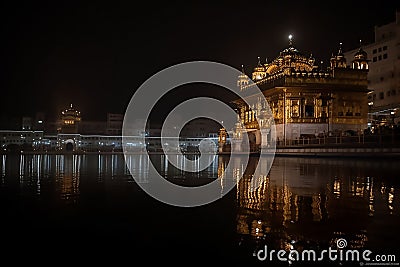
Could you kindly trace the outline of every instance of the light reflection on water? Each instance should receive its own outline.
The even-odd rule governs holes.
[[[246,164],[238,157],[216,157],[210,167],[199,173],[186,173],[173,167],[165,155],[155,155],[150,158],[161,174],[171,181],[180,184],[196,181],[200,184],[216,179],[221,179],[221,191],[227,178],[237,182],[235,203],[237,210],[236,220],[238,241],[239,245],[251,250],[266,244],[276,249],[287,249],[289,245],[294,243],[304,247],[321,247],[330,245],[339,237],[346,237],[351,248],[375,247],[391,247],[397,242],[393,236],[398,236],[399,212],[399,189],[398,174],[399,168],[394,160],[292,158],[280,157],[275,158],[270,173],[253,176],[256,165],[267,166],[269,158],[260,158],[252,157],[243,179],[239,179],[240,170],[246,169]],[[149,158],[145,155],[132,155],[125,160],[122,155],[2,155],[0,162],[1,177],[0,192],[11,194],[40,198],[44,195],[55,195],[58,201],[77,206],[81,197],[85,192],[81,187],[100,189],[99,185],[106,187],[135,185],[127,166],[130,166],[133,176],[143,183],[148,181]],[[233,160],[233,169],[227,171],[228,160]],[[100,190],[96,194],[105,193]]]

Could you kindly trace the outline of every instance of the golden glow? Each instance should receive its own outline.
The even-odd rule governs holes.
[[[333,191],[336,198],[339,198],[341,194],[341,184],[340,180],[336,179],[335,179],[333,187],[334,189],[334,191]]]
[[[64,120],[64,124],[71,125],[72,125],[76,122],[73,120]]]

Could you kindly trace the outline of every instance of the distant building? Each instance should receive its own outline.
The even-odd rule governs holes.
[[[375,26],[375,42],[361,46],[370,56],[370,69],[368,73],[368,88],[372,90],[368,96],[368,101],[370,108],[370,123],[377,125],[389,125],[399,122],[400,113],[400,12],[396,12],[396,20],[388,24],[380,26]],[[345,53],[346,58],[351,58],[357,51],[357,49]]]
[[[31,150],[39,146],[43,139],[44,135],[43,131],[38,131],[24,130],[20,131],[8,130],[0,130],[0,147],[3,151],[10,150],[18,150],[21,148]]]
[[[109,135],[121,135],[122,133],[122,128],[124,116],[123,114],[108,113],[107,116],[106,133]]]
[[[78,133],[83,134],[92,134],[107,135],[107,122],[105,121],[86,121],[82,120],[80,123]]]
[[[33,126],[32,128],[32,117],[29,117],[26,116],[22,117],[22,130],[32,130]]]
[[[34,130],[46,131],[45,130],[45,125],[47,121],[46,122],[45,113],[43,112],[37,112],[35,116],[35,119],[33,123]]]
[[[217,134],[221,126],[216,122],[210,119],[204,118],[197,118],[187,123],[183,128],[180,134],[181,137],[196,138],[204,138],[212,136],[215,137]]]
[[[37,112],[34,118],[30,116],[26,116],[22,117],[22,130],[27,130],[44,131],[45,129],[45,116],[43,112]]]

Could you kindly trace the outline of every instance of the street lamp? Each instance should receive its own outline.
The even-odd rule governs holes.
[[[369,110],[368,115],[368,121],[369,119],[368,124],[368,126],[371,127],[372,125],[372,119],[373,121],[371,110],[372,112],[372,107],[374,103],[371,101],[369,102],[368,103]]]
[[[392,127],[394,127],[394,124],[395,112],[396,114],[395,110],[392,110],[390,113],[392,121]]]

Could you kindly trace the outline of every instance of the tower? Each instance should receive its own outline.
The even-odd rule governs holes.
[[[332,70],[336,68],[346,68],[347,64],[346,63],[346,59],[343,53],[342,48],[342,43],[340,43],[338,52],[336,56],[332,54],[332,56],[330,60],[330,66]]]
[[[245,74],[244,70],[244,66],[242,64],[241,68],[242,66],[242,71],[240,75],[238,76],[238,80],[237,85],[240,89],[241,90],[249,84],[249,77]]]
[[[252,75],[252,80],[255,81],[263,79],[266,75],[266,71],[264,66],[262,65],[260,61],[260,57],[258,57],[258,63],[257,65],[254,69]]]
[[[355,69],[363,69],[368,70],[369,68],[368,64],[369,60],[367,58],[367,53],[362,49],[361,44],[361,39],[360,41],[360,47],[358,51],[354,54],[354,58],[352,62],[352,68]]]

